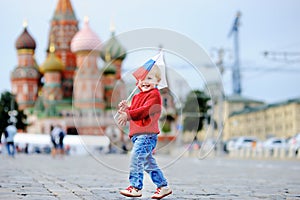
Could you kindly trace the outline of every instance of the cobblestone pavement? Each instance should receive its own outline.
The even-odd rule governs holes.
[[[2,154],[0,157],[0,199],[6,200],[23,199],[52,200],[56,199],[69,200],[84,199],[88,200],[99,199],[127,199],[119,194],[119,190],[128,186],[127,179],[128,175],[129,155],[120,155],[114,154],[108,155],[86,156],[69,156],[62,158],[53,158],[48,155],[17,155],[14,159]],[[191,158],[185,157],[179,158],[163,155],[157,155],[156,157],[159,164],[162,168],[173,190],[173,194],[164,199],[300,199],[300,160],[257,160],[235,159],[223,157],[209,158],[201,160],[196,158]],[[150,180],[148,176],[145,176],[143,193],[143,197],[138,199],[150,199],[151,195],[155,191],[155,187]]]

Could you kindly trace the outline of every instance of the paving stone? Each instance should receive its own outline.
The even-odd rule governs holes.
[[[129,155],[103,155],[97,158],[89,156],[80,156],[66,157],[62,159],[53,159],[48,155],[17,155],[14,160],[0,154],[0,199],[7,200],[21,199],[40,200],[51,200],[56,199],[65,200],[71,200],[76,199],[83,200],[93,200],[106,199],[110,200],[119,199],[127,199],[119,194],[119,190],[128,186],[128,177]],[[210,157],[206,159],[198,159],[185,157],[179,158],[163,155],[156,155],[157,161],[162,168],[173,190],[173,194],[164,199],[284,199],[300,199],[300,175],[299,170],[300,160],[272,160],[238,159],[223,157]],[[156,188],[151,181],[148,175],[145,172],[143,195],[140,199],[149,199],[152,195]]]

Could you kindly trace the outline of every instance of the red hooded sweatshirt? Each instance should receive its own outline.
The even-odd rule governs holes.
[[[148,134],[152,133],[157,134],[160,132],[159,128],[159,124],[158,124],[161,112],[161,98],[159,90],[155,88],[149,91],[143,92],[142,91],[134,96],[132,100],[131,105],[126,111],[128,118],[130,122],[130,130],[129,137],[131,137],[136,134]]]

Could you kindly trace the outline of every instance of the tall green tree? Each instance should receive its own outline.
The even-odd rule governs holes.
[[[199,131],[203,128],[204,120],[208,117],[207,115],[207,111],[210,107],[207,103],[210,99],[203,91],[197,90],[192,90],[188,95],[183,110],[184,120],[183,125],[184,131]]]
[[[12,109],[16,110],[18,113],[16,117],[17,119],[16,127],[19,129],[25,130],[26,126],[27,126],[26,121],[27,117],[24,113],[23,111],[19,110],[17,102],[16,102],[14,97],[10,92],[6,91],[5,90],[2,94],[1,92],[0,103],[0,135],[2,135],[2,134],[9,123],[9,117],[10,119],[9,113]]]

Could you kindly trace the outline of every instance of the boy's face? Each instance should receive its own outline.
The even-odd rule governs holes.
[[[144,92],[148,91],[155,88],[155,87],[158,83],[158,79],[156,78],[154,73],[149,73],[145,78],[144,80],[140,80],[138,81],[138,85],[141,89]]]

